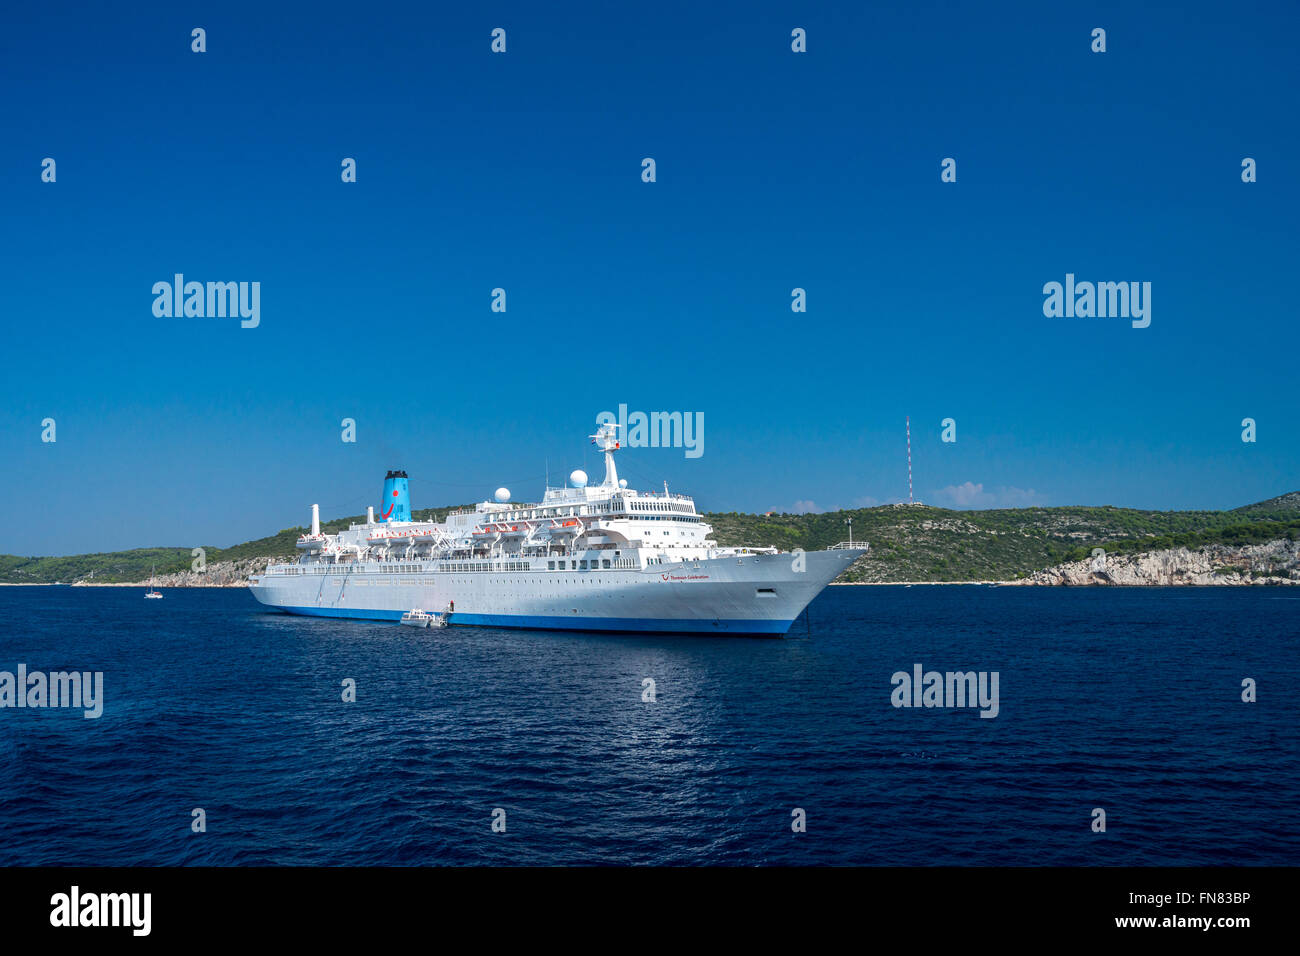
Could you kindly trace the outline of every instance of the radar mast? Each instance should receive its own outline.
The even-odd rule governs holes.
[[[613,453],[621,448],[621,443],[617,437],[618,424],[612,423],[600,423],[596,433],[590,436],[593,444],[603,451],[605,462],[605,475],[601,487],[618,489],[618,478]]]

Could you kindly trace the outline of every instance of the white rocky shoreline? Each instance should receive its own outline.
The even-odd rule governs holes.
[[[1132,555],[1105,555],[1060,565],[1030,574],[1026,578],[1006,583],[1015,585],[1102,586],[1169,586],[1182,585],[1207,586],[1300,585],[1300,542],[1281,539],[1254,545],[1210,545],[1195,549],[1180,548],[1145,552]]]
[[[1014,586],[1114,586],[1137,587],[1200,586],[1273,586],[1300,585],[1300,542],[1279,539],[1261,544],[1240,546],[1210,545],[1195,549],[1182,548],[1158,550],[1128,555],[1101,555],[1040,570],[1018,579],[973,581],[888,581],[832,582],[838,585],[933,585],[952,584]]]
[[[232,562],[215,562],[208,565],[203,572],[188,571],[159,575],[152,582],[157,587],[181,587],[192,588],[215,587],[249,587],[249,576],[265,570],[270,563],[293,560],[288,558],[270,557],[261,557]],[[152,583],[147,579],[137,582],[98,582],[91,580],[80,580],[70,583],[76,587],[148,587]]]

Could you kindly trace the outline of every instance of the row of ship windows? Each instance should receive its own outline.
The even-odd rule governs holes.
[[[672,505],[662,502],[633,500],[626,502],[626,507],[631,510],[646,511],[659,511],[664,512],[673,511],[682,506]],[[683,520],[691,519],[698,520],[695,516],[690,516],[682,515]]]
[[[516,561],[499,562],[448,562],[440,564],[435,570],[412,564],[393,564],[380,567],[377,573],[394,574],[428,573],[431,569],[441,573],[472,573],[533,570],[528,562]],[[629,568],[638,567],[635,559],[628,558],[616,559],[593,559],[574,560],[548,560],[547,570],[591,570]],[[277,572],[286,575],[297,575],[305,573],[302,567],[284,567]],[[646,558],[646,565],[664,564],[664,557]],[[313,569],[310,573],[330,574],[338,573],[327,568]]]
[[[547,560],[547,570],[591,570],[636,567],[634,559],[593,559],[574,560]],[[441,564],[439,570],[445,572],[527,571],[531,570],[530,564],[526,562],[505,561],[493,563],[483,562],[454,562]]]
[[[499,571],[525,571],[530,570],[529,562],[515,561],[496,562],[453,562],[440,564],[438,570],[442,572],[476,572]]]
[[[579,513],[577,507],[568,507],[567,509],[563,508],[545,510],[497,513],[489,513],[485,515],[477,515],[492,521],[509,521],[558,518],[568,516],[574,516]]]
[[[610,514],[618,516],[629,511],[644,511],[671,512],[683,506],[666,504],[661,502],[632,500],[625,502],[622,508],[607,504],[591,505],[590,509],[570,507],[566,508],[508,512],[501,516],[493,517],[493,520],[503,520],[507,521],[556,518],[581,514]],[[677,520],[695,522],[702,520],[698,515],[673,513],[662,516],[664,520]],[[648,520],[656,519],[660,516],[648,515],[637,515],[639,519]]]

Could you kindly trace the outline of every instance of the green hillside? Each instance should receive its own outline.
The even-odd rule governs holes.
[[[1160,512],[1109,507],[1068,507],[957,511],[921,505],[899,505],[817,514],[706,514],[719,544],[817,550],[848,538],[847,518],[853,518],[853,539],[870,542],[871,552],[845,575],[844,581],[918,581],[1011,580],[1062,562],[1087,557],[1096,546],[1120,554],[1174,547],[1197,547],[1208,544],[1252,544],[1281,538],[1300,539],[1300,491],[1228,511]],[[192,559],[189,546],[61,557],[33,558],[0,555],[0,583],[52,583],[92,579],[98,582],[140,581],[156,564],[158,574],[189,570]],[[295,555],[295,540],[307,528],[295,527],[228,548],[206,547],[208,563]],[[416,520],[444,520],[448,511],[471,506],[456,505],[414,512]],[[361,514],[322,522],[322,529],[330,533],[365,519]]]
[[[1235,514],[1262,517],[1272,514],[1292,514],[1300,512],[1300,491],[1297,491],[1236,509],[1231,513]]]
[[[761,516],[731,513],[709,515],[718,543],[732,545],[775,545],[782,548],[818,549],[848,538],[847,518],[853,518],[853,539],[869,541],[872,550],[842,579],[854,581],[918,581],[1011,580],[1064,561],[1081,559],[1100,546],[1113,553],[1129,553],[1177,546],[1195,547],[1213,543],[1244,544],[1297,536],[1300,531],[1300,493],[1231,511],[1159,512],[1101,506],[958,511],[920,505],[897,505],[822,514]]]
[[[156,566],[159,574],[190,567],[190,549],[172,548],[145,548],[122,552],[89,554],[61,557],[22,557],[0,554],[0,583],[18,584],[65,583],[88,579],[107,582],[136,581],[148,579],[151,567]]]
[[[0,554],[0,583],[21,584],[70,583],[83,580],[108,583],[142,581],[148,578],[154,565],[159,575],[190,570],[193,562],[192,547],[140,548],[122,552],[78,555],[63,557],[22,557]],[[207,564],[270,557],[289,557],[296,554],[296,539],[309,529],[305,526],[282,529],[273,535],[225,548],[204,546]],[[445,520],[447,512],[473,505],[455,505],[447,507],[412,511],[414,520]],[[345,529],[349,524],[364,522],[365,514],[322,521],[322,532],[333,533]]]

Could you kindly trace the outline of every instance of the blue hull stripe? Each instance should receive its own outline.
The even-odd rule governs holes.
[[[584,617],[475,614],[456,612],[451,616],[450,623],[456,625],[534,629],[633,632],[670,632],[700,634],[786,634],[793,621],[744,619],[714,620]],[[278,609],[291,613],[309,616],[399,621],[404,611],[398,611],[319,607],[286,607]]]

